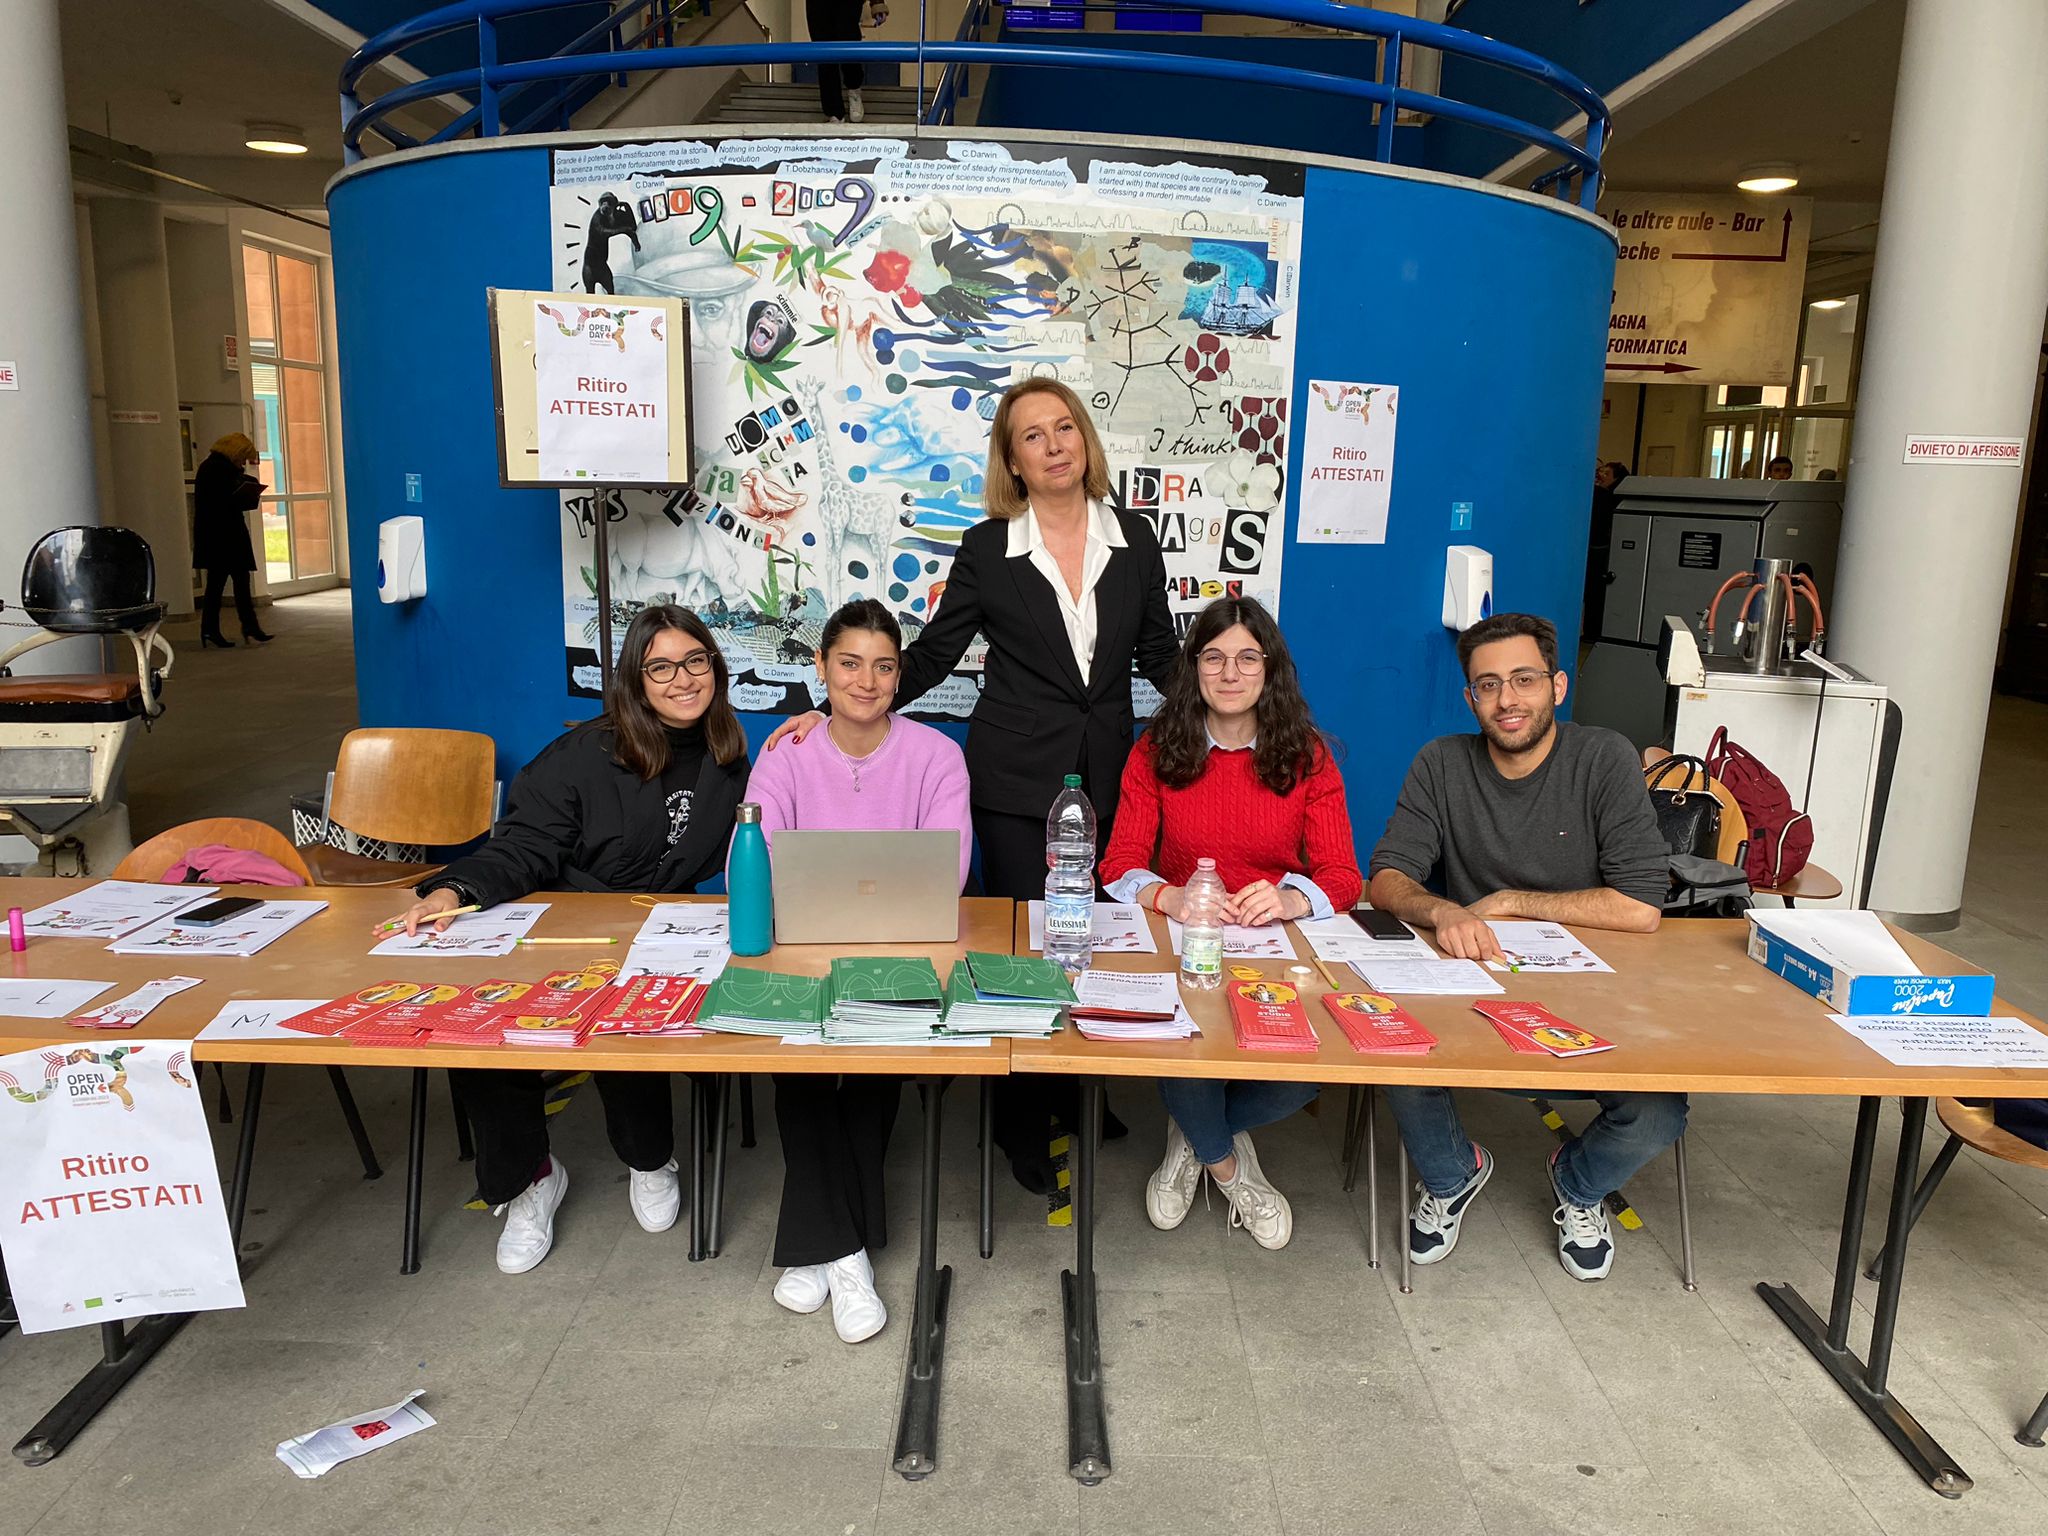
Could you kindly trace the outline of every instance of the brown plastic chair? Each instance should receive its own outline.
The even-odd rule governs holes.
[[[223,845],[269,856],[309,885],[315,882],[299,850],[281,833],[267,824],[244,818],[224,817],[187,822],[157,835],[131,851],[114,870],[112,878],[140,882],[155,882],[193,848],[211,845]]]
[[[357,729],[345,735],[338,755],[328,807],[329,819],[356,835],[381,841],[446,847],[465,843],[490,831],[495,803],[495,744],[488,735],[452,729]],[[320,844],[301,849],[316,884],[374,886],[414,884],[445,866],[374,859]]]

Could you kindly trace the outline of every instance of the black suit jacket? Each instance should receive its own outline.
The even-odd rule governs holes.
[[[1121,528],[1127,547],[1113,550],[1095,590],[1097,633],[1088,684],[1081,681],[1054,589],[1026,556],[1008,557],[1009,523],[987,518],[964,534],[936,614],[903,656],[899,708],[945,679],[979,631],[989,642],[982,692],[972,716],[965,749],[973,805],[1012,814],[1042,815],[1049,809],[1067,773],[1082,772],[1101,828],[1113,819],[1125,760],[1133,741],[1132,666],[1164,690],[1180,650],[1166,599],[1164,562],[1156,537],[1143,516],[1109,509]]]

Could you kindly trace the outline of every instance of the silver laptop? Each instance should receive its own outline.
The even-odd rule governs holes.
[[[960,898],[958,830],[782,830],[775,835],[772,854],[775,934],[777,944],[824,943],[906,944],[956,941]]]

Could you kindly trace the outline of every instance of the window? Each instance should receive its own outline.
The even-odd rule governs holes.
[[[256,441],[260,457],[257,476],[268,487],[261,506],[262,558],[272,584],[333,575],[335,558],[331,509],[332,481],[320,304],[320,274],[315,262],[251,244],[244,246],[243,256]]]

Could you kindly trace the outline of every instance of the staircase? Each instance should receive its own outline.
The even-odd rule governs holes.
[[[817,85],[813,83],[762,83],[741,79],[713,108],[709,121],[738,125],[824,122]],[[861,90],[866,113],[863,126],[915,124],[917,117],[916,91],[910,86],[870,84]]]

